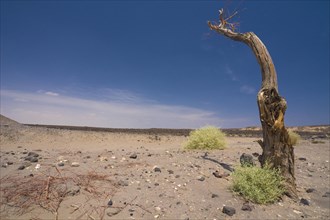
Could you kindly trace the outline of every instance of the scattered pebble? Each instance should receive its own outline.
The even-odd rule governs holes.
[[[226,206],[224,206],[222,210],[222,212],[230,216],[232,216],[236,213],[236,209],[232,207]]]
[[[37,157],[33,157],[28,161],[33,162],[38,162],[38,158]]]
[[[306,189],[307,194],[308,193],[311,193],[316,191],[317,190],[313,188],[310,188]]]
[[[246,211],[252,211],[252,207],[247,203],[245,203],[245,205],[244,203],[241,209],[241,210]]]
[[[120,180],[118,182],[119,187],[120,186],[128,186],[129,185],[128,181]]]
[[[323,196],[322,194],[322,197],[330,197],[330,192],[326,192]]]
[[[205,177],[203,176],[197,176],[197,180],[202,181],[206,180],[205,179]]]
[[[153,169],[154,172],[161,172],[161,170],[158,166],[154,166]]]
[[[297,214],[301,214],[303,213],[299,211],[294,209],[293,212]]]
[[[81,165],[77,162],[72,162],[71,165],[71,167],[79,167]]]
[[[249,154],[243,153],[240,157],[240,162],[242,166],[253,166],[255,165],[254,162],[253,156]]]
[[[215,198],[219,197],[219,195],[212,193],[211,198]]]
[[[107,213],[108,216],[111,217],[118,214],[121,210],[121,208],[110,207],[106,210],[109,210]]]
[[[100,158],[99,156],[99,161],[104,162],[104,161],[108,161],[107,157],[105,157],[101,156]]]
[[[251,154],[255,157],[258,157],[260,154],[256,152]]]
[[[57,165],[61,167],[65,165],[64,162],[59,162]]]
[[[212,173],[216,178],[224,178],[229,176],[231,174],[225,173],[220,174],[218,171],[216,171]]]
[[[135,153],[131,154],[129,158],[134,159],[138,158],[137,157],[137,155],[138,154]]]
[[[298,160],[302,161],[306,161],[307,159],[303,157],[299,157],[301,158],[298,158]]]
[[[307,199],[301,198],[300,203],[301,204],[309,206],[310,204],[310,203]]]
[[[113,201],[111,199],[109,200],[107,205],[110,206],[114,205],[113,204]]]
[[[18,170],[24,170],[26,167],[24,165],[20,165],[18,168]]]
[[[38,154],[34,152],[30,152],[29,151],[28,156],[35,157],[39,157],[39,154]]]

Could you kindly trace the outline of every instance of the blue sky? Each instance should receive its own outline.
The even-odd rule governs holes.
[[[218,21],[218,9],[225,6],[230,10],[241,9],[235,21],[240,22],[239,32],[254,31],[266,45],[274,61],[278,76],[280,94],[289,102],[285,120],[288,126],[303,125],[329,124],[329,1],[246,1],[1,1],[1,113],[23,123],[80,125],[87,126],[144,128],[162,127],[173,128],[195,128],[207,125],[213,125],[225,128],[253,126],[260,126],[256,97],[261,84],[260,69],[252,52],[245,44],[232,41],[210,30],[207,25],[207,21]]]

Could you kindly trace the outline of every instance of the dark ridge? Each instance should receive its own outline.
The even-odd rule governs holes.
[[[147,129],[121,128],[107,128],[97,127],[79,126],[75,126],[55,125],[49,125],[29,124],[23,124],[26,126],[35,127],[39,127],[55,129],[73,130],[84,131],[108,132],[119,133],[128,133],[141,134],[158,135],[171,134],[169,135],[185,136],[189,135],[190,131],[194,130],[192,129],[174,129],[154,128]]]
[[[54,125],[50,125],[28,124],[24,124],[25,126],[46,128],[55,129],[86,131],[107,132],[118,133],[144,134],[151,135],[167,135],[184,136],[188,136],[190,132],[195,129],[177,129],[155,128],[146,129],[114,128],[91,127],[85,126],[76,126]],[[227,136],[248,137],[262,138],[262,133],[261,129],[257,130],[241,129],[233,128],[231,129],[221,129]],[[299,131],[299,129],[295,132],[299,134],[302,138],[306,139],[314,136],[325,137],[329,136],[329,127],[321,131]]]

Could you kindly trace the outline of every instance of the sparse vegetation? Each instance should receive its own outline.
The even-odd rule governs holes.
[[[186,143],[185,148],[190,149],[225,149],[226,146],[225,135],[219,128],[212,126],[207,126],[202,128],[195,130],[191,132],[188,138],[188,142]]]
[[[291,130],[288,130],[289,138],[289,142],[294,146],[298,144],[301,138],[300,135],[295,132]]]
[[[250,201],[255,203],[262,204],[272,203],[276,201],[284,192],[284,188],[282,183],[284,179],[280,174],[280,171],[275,169],[270,169],[268,165],[267,165],[262,168],[253,166],[245,166],[236,168],[232,175],[233,180],[232,190],[242,196],[246,199]]]

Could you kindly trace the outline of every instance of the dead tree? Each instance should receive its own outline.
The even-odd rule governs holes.
[[[240,33],[235,31],[236,24],[228,22],[238,13],[236,12],[225,18],[223,8],[220,11],[220,19],[219,24],[212,24],[209,20],[208,25],[211,29],[235,41],[243,42],[251,48],[261,68],[262,80],[261,88],[257,96],[257,101],[259,109],[259,114],[263,132],[263,140],[258,141],[263,151],[259,159],[262,166],[267,163],[271,167],[280,169],[285,181],[286,194],[291,197],[297,199],[297,194],[294,171],[294,149],[289,140],[289,136],[284,124],[284,117],[287,106],[285,99],[280,96],[278,90],[277,76],[274,64],[270,55],[266,47],[256,34],[252,32]]]

